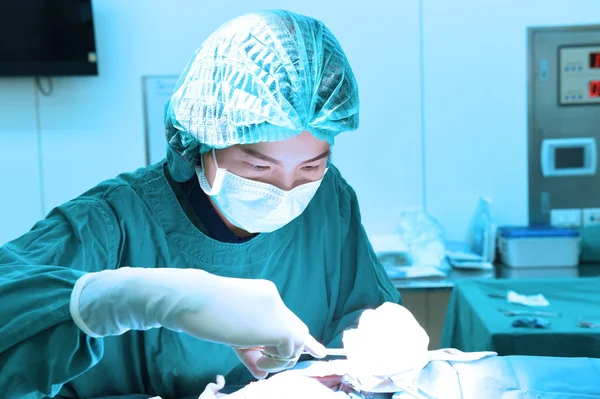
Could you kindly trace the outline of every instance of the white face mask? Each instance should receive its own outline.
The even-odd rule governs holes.
[[[205,193],[210,196],[221,212],[232,224],[250,233],[266,233],[274,231],[286,225],[300,215],[306,208],[318,189],[323,179],[301,185],[289,191],[282,190],[272,185],[243,178],[219,167],[213,149],[213,157],[216,168],[216,175],[211,189],[203,170],[204,166],[201,155],[202,167],[197,167],[196,172],[199,180],[200,186]]]

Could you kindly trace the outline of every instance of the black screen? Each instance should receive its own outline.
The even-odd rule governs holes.
[[[584,167],[584,147],[564,147],[560,148],[555,148],[555,168],[558,169],[576,168],[580,168]]]
[[[0,0],[0,75],[7,76],[92,75],[97,74],[95,41],[92,12],[91,0]]]

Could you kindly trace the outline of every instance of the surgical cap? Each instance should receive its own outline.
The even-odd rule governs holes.
[[[307,130],[317,138],[333,144],[335,136],[341,132],[355,130],[358,126],[359,101],[357,83],[348,61],[338,41],[323,23],[312,18],[282,10],[272,10],[243,15],[224,24],[208,37],[192,57],[179,79],[165,111],[165,122],[168,145],[168,164],[171,175],[177,181],[186,181],[193,177],[195,167],[201,153],[234,145],[278,141],[291,138]]]

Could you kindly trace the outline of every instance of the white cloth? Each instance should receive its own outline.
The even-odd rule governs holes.
[[[516,293],[515,291],[509,290],[507,293],[507,301],[511,303],[515,303],[524,305],[532,307],[544,307],[549,306],[549,302],[542,294],[532,295],[524,295]]]
[[[349,397],[343,392],[336,392],[327,387],[315,379],[290,370],[285,372],[280,373],[266,380],[261,380],[250,384],[244,388],[225,397],[228,399],[304,399],[308,398],[329,399],[340,399]],[[219,378],[224,378],[221,376],[217,376],[217,384],[210,384],[204,392],[200,395],[199,399],[218,399],[223,397],[215,388],[220,387]]]
[[[367,310],[362,314],[357,329],[349,330],[344,333],[343,341],[347,359],[343,360],[309,362],[298,365],[296,369],[285,371],[267,380],[256,382],[227,397],[228,399],[245,398],[275,398],[280,397],[297,398],[329,398],[348,397],[343,392],[334,392],[312,378],[339,375],[356,390],[371,392],[388,392],[417,391],[417,381],[421,372],[430,362],[437,361],[470,362],[498,354],[494,352],[481,352],[465,353],[455,349],[428,350],[429,337],[410,312],[405,308],[395,303],[386,303],[375,310]],[[211,387],[204,392],[200,399],[214,399],[219,397]]]
[[[434,351],[428,351],[429,339],[427,334],[417,321],[409,310],[400,305],[392,303],[385,303],[377,309],[365,311],[360,318],[358,328],[354,330],[349,330],[344,333],[343,342],[351,369],[347,377],[352,386],[363,391],[374,392],[396,392],[413,388],[422,369],[431,361],[439,360],[468,361],[477,360],[497,353],[492,352],[464,353],[455,349],[445,349]]]

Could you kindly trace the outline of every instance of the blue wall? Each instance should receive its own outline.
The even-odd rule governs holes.
[[[493,198],[495,214],[500,223],[525,223],[527,219],[526,146],[526,26],[534,25],[579,24],[599,22],[600,0],[553,1],[479,0],[373,0],[368,2],[271,0],[202,2],[198,1],[103,0],[93,2],[100,73],[98,77],[54,79],[54,93],[50,97],[36,96],[32,79],[0,79],[0,244],[23,233],[53,207],[68,200],[101,181],[145,164],[141,75],[179,74],[196,48],[219,24],[242,13],[264,8],[285,8],[321,19],[335,33],[345,49],[359,81],[362,105],[360,131],[341,135],[334,149],[334,161],[358,193],[367,232],[374,234],[394,231],[400,211],[425,207],[446,226],[450,238],[463,238],[479,194]]]

